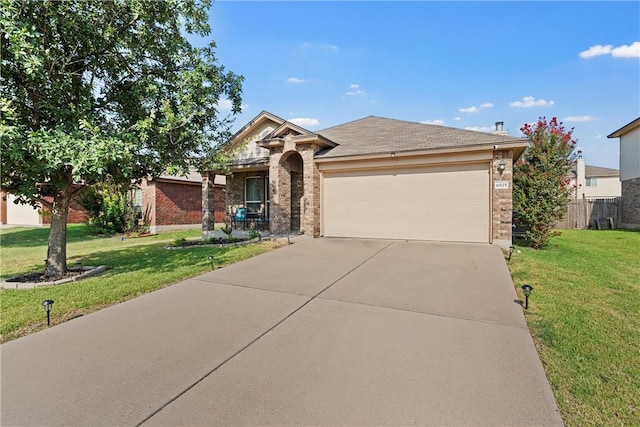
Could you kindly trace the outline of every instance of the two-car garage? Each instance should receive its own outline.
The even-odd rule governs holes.
[[[466,162],[449,164],[397,166],[366,168],[323,170],[321,177],[321,233],[327,237],[383,238],[488,243],[490,239],[491,209],[490,160],[478,162]]]

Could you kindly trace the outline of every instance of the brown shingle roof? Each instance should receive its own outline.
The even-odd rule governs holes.
[[[517,142],[522,144],[525,140],[513,137],[412,122],[371,116],[322,130],[317,133],[340,145],[317,154],[317,157],[324,158],[412,151],[447,148],[502,144]]]
[[[620,174],[618,169],[615,169],[595,166],[585,165],[585,177],[606,177],[608,176],[612,177],[619,176]]]

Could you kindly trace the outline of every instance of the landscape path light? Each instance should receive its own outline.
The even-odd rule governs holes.
[[[522,289],[525,296],[525,309],[528,309],[528,299],[533,289],[533,287],[527,284],[526,284],[522,286]]]
[[[209,257],[208,255],[208,259],[211,265],[211,269],[214,270],[214,258],[211,254]]]
[[[47,318],[47,326],[50,326],[50,313],[52,306],[54,303],[54,301],[50,299],[48,299],[44,301],[43,300],[42,304],[46,312]]]

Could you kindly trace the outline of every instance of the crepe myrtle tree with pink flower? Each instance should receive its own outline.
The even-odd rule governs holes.
[[[114,0],[94,1],[78,0],[54,1],[3,0],[0,19],[1,87],[0,101],[1,189],[16,195],[20,203],[47,207],[52,214],[45,277],[54,278],[66,275],[66,225],[70,200],[86,187],[101,184],[127,184],[167,173],[186,173],[191,166],[204,171],[229,160],[227,146],[233,114],[240,112],[242,77],[224,69],[215,56],[215,43],[209,38],[200,46],[191,45],[188,35],[204,38],[210,34],[209,16],[210,0],[118,1]],[[222,111],[218,107],[222,99],[231,101],[231,113]]]
[[[513,201],[514,209],[518,212],[520,224],[524,229],[532,247],[537,248],[542,248],[547,245],[555,224],[562,219],[566,211],[566,205],[573,191],[571,187],[569,177],[575,158],[574,150],[577,142],[572,139],[573,128],[568,130],[554,117],[548,121],[545,117],[541,117],[534,125],[526,124],[520,129],[529,142],[529,146],[520,160],[514,165],[513,188]]]

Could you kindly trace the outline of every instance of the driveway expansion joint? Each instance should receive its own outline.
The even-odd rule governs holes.
[[[469,317],[455,316],[443,313],[428,311],[424,311],[381,305],[352,301],[348,301],[334,298],[318,297],[317,299],[355,305],[391,310],[423,315],[439,317],[484,324],[503,327],[520,330],[528,330],[528,327],[524,326],[519,326],[496,322],[487,320],[470,318]]]
[[[294,310],[262,333],[221,362],[212,369],[166,402],[138,423],[136,423],[136,427],[141,426],[174,402],[210,376],[220,368],[258,341],[263,337],[283,323],[315,299],[321,294],[329,289],[344,278],[355,271],[380,253],[394,244],[393,241],[368,257],[363,261],[339,277],[327,286],[315,294]]]

